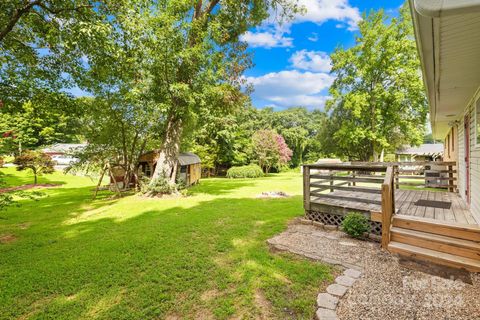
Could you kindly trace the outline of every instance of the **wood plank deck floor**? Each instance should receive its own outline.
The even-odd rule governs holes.
[[[450,192],[419,190],[405,190],[401,189],[395,191],[395,205],[397,214],[410,215],[449,222],[478,225],[470,212],[466,203],[458,194]],[[365,211],[372,211],[381,212],[381,206],[376,204],[370,204],[353,201],[349,201],[340,199],[332,199],[312,197],[311,202],[315,203]],[[361,192],[354,192],[337,190],[328,194],[331,195],[357,198],[381,201],[381,195]],[[414,205],[419,199],[451,202],[451,209],[446,209]]]

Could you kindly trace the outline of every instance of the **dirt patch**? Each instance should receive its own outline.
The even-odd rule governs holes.
[[[18,239],[15,235],[11,234],[6,234],[4,235],[0,235],[0,243],[2,244],[6,244],[11,243],[17,240]]]
[[[384,320],[393,319],[398,320],[425,319],[480,319],[480,274],[471,274],[471,284],[455,280],[447,279],[404,267],[399,262],[397,257],[381,249],[379,244],[350,238],[340,231],[327,231],[312,225],[291,224],[286,231],[267,241],[274,249],[294,253],[311,259],[345,267],[364,270],[362,276],[340,301],[337,310],[338,319],[374,319]]]
[[[255,305],[259,308],[260,312],[260,319],[272,319],[273,317],[272,306],[270,302],[265,296],[262,290],[258,289],[255,292],[254,297]]]
[[[31,225],[31,223],[27,222],[25,223],[18,224],[18,228],[23,230],[28,229]]]
[[[204,302],[210,301],[214,299],[220,295],[220,293],[215,289],[210,289],[212,290],[208,290],[202,293],[201,297],[200,297],[202,301],[206,301]]]
[[[289,196],[288,194],[282,191],[269,191],[267,192],[262,192],[259,196],[258,194],[257,198],[288,198]]]
[[[16,186],[14,187],[0,188],[0,193],[3,193],[17,191],[25,190],[35,188],[52,188],[62,186],[59,184],[25,184],[27,185]]]

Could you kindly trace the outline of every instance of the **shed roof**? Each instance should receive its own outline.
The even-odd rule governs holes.
[[[440,144],[423,144],[417,147],[413,146],[405,146],[399,150],[396,151],[396,154],[420,155],[426,156],[441,155],[443,154],[443,150],[444,150],[443,144],[438,143]]]
[[[182,165],[188,165],[192,164],[201,163],[201,161],[199,157],[195,154],[190,152],[186,152],[184,153],[180,153],[178,159],[179,164]],[[147,162],[151,161],[156,162],[158,159],[160,151],[157,149],[146,152],[140,157],[140,161],[147,161]]]
[[[193,153],[187,152],[185,153],[180,153],[178,159],[180,165],[188,165],[192,164],[201,163],[201,161],[199,157],[195,154]]]

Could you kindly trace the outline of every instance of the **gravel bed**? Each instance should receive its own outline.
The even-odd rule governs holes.
[[[302,255],[308,258],[363,271],[362,275],[340,300],[336,309],[338,319],[380,319],[384,320],[391,319],[399,320],[404,319],[480,319],[480,274],[472,274],[472,284],[467,284],[458,280],[453,281],[403,267],[399,263],[397,257],[381,249],[379,244],[374,242],[351,239],[342,232],[338,231],[327,231],[312,225],[292,224],[286,231],[267,241],[273,248]]]

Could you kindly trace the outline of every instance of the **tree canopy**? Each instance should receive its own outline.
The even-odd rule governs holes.
[[[330,90],[332,99],[327,102],[327,110],[331,113],[327,135],[333,138],[331,146],[336,153],[345,155],[354,160],[378,160],[382,151],[392,151],[404,144],[415,145],[421,143],[425,130],[427,111],[427,101],[420,73],[420,62],[418,58],[411,19],[407,5],[403,5],[398,18],[390,18],[382,11],[372,12],[359,23],[359,35],[354,46],[348,49],[338,48],[332,55],[332,72],[337,76]]]

